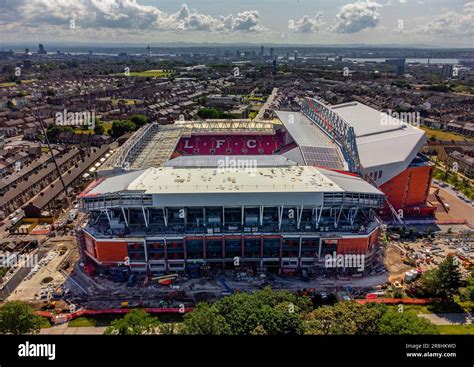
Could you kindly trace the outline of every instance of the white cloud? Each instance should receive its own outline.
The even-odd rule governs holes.
[[[295,32],[302,33],[310,33],[317,32],[323,23],[322,19],[323,13],[318,11],[314,18],[311,18],[307,15],[305,15],[294,23],[291,23],[290,29]]]
[[[415,29],[415,34],[432,35],[437,34],[443,36],[470,36],[474,35],[474,1],[464,4],[463,11],[459,13],[454,11],[447,11],[436,17],[430,22],[423,26],[420,26]]]
[[[259,25],[260,16],[258,11],[245,11],[238,14],[235,18],[233,24],[233,29],[243,31],[261,31],[265,29]]]
[[[375,28],[378,24],[380,20],[380,15],[379,11],[382,5],[368,0],[366,1],[359,1],[347,4],[342,7],[337,15],[337,20],[336,24],[333,28],[334,31],[338,33],[355,33],[368,28]]]
[[[20,26],[43,28],[47,26],[69,26],[69,21],[73,20],[78,28],[86,29],[90,28],[142,30],[147,31],[151,30],[166,31],[228,31],[253,32],[267,30],[259,24],[260,18],[258,11],[245,11],[236,15],[238,16],[229,15],[216,18],[190,10],[186,4],[182,5],[176,13],[165,13],[155,6],[138,4],[137,0],[0,0],[0,27],[14,24]]]

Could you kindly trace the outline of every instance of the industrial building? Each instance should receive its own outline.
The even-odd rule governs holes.
[[[127,264],[135,272],[159,274],[199,268],[251,268],[256,271],[274,271],[280,273],[293,273],[304,269],[311,273],[331,272],[324,265],[324,256],[332,254],[356,254],[366,256],[365,272],[371,270],[379,233],[379,216],[400,220],[405,216],[428,216],[435,210],[426,203],[433,167],[418,153],[426,139],[422,130],[393,118],[387,119],[381,112],[357,102],[328,106],[318,100],[307,98],[302,102],[301,112],[276,111],[274,120],[234,120],[184,121],[165,127],[155,124],[146,125],[113,155],[101,173],[102,177],[83,192],[80,198],[81,208],[90,214],[90,219],[78,237],[84,259],[98,268],[113,268]],[[343,268],[335,271],[347,274],[358,270]]]

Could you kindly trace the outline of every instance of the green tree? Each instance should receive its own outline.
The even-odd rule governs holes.
[[[221,109],[209,108],[203,108],[198,111],[198,116],[204,119],[220,119],[227,118],[231,117],[231,115],[226,113],[222,110]]]
[[[344,302],[331,306],[324,306],[317,309],[307,316],[306,330],[306,334],[327,335],[339,335],[343,334],[358,335],[376,335],[378,332],[378,321],[386,310],[385,306],[375,305],[363,305],[353,302]]]
[[[31,307],[25,303],[20,301],[9,301],[0,310],[0,333],[5,334],[10,334],[19,335],[29,333],[38,333],[41,326],[41,317],[34,314],[34,313]]]
[[[268,334],[264,328],[260,325],[259,325],[249,334],[254,335],[268,335]]]
[[[448,256],[439,266],[437,270],[438,284],[438,297],[445,298],[452,302],[454,295],[459,294],[459,289],[462,284],[461,279],[461,275],[459,269],[458,263],[458,259],[452,256]]]
[[[102,124],[97,123],[94,128],[94,133],[97,135],[104,135],[105,131],[105,130]]]
[[[437,268],[427,272],[421,277],[421,289],[425,296],[438,297],[449,302],[453,300],[454,295],[459,294],[459,289],[462,284],[460,272],[457,263],[458,260],[452,256],[448,256]]]
[[[158,318],[151,316],[146,312],[142,310],[134,309],[127,314],[122,318],[114,320],[109,327],[105,330],[105,334],[110,335],[136,335],[157,334],[158,329],[161,324]]]
[[[56,140],[58,135],[63,132],[74,132],[74,129],[70,126],[61,126],[56,125],[49,127],[46,132],[47,136],[49,140]]]
[[[133,115],[130,120],[138,127],[141,127],[147,124],[148,121],[146,117],[147,116],[141,115],[135,114],[137,115]]]
[[[133,122],[126,120],[115,120],[117,121],[113,121],[112,126],[110,131],[110,135],[114,138],[117,138],[127,133],[132,132],[136,130],[136,126]]]
[[[219,312],[215,306],[216,305],[211,306],[205,303],[200,303],[193,311],[185,315],[182,327],[182,333],[189,335],[226,335],[230,334],[230,328],[225,319]]]
[[[249,335],[255,332],[262,332],[262,328],[269,335],[295,335],[304,333],[304,327],[301,315],[311,309],[311,300],[307,297],[295,295],[285,291],[274,292],[269,287],[251,294],[243,293],[237,293],[222,299],[210,306],[204,304],[185,316],[185,329],[187,334],[216,334]],[[215,325],[216,319],[221,320]]]
[[[298,313],[292,303],[282,303],[274,307],[267,305],[262,306],[259,312],[259,321],[263,329],[270,335],[300,335],[304,334],[304,325]],[[259,326],[260,325],[256,325],[253,331]]]
[[[308,297],[298,296],[285,291],[274,291],[267,287],[251,294],[243,293],[238,293],[223,299],[216,303],[216,307],[225,318],[231,329],[232,334],[239,335],[249,335],[258,325],[262,325],[269,334],[299,334],[303,332],[300,314],[304,312],[308,312],[311,308],[311,301]],[[282,324],[281,319],[288,323],[288,327]],[[267,308],[272,308],[272,312]]]
[[[164,335],[174,335],[179,334],[179,330],[176,324],[172,323],[163,323],[159,325],[159,334]]]
[[[379,333],[382,335],[431,335],[439,333],[435,325],[426,319],[410,313],[391,311],[387,311],[381,318],[379,324]]]
[[[465,293],[465,297],[467,300],[474,301],[474,268],[471,272],[470,278],[468,279],[468,283],[464,295]]]

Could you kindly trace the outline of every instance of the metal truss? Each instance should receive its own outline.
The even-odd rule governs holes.
[[[320,102],[312,98],[305,98],[302,108],[303,114],[327,133],[336,144],[341,147],[342,152],[349,166],[349,171],[356,173],[360,173],[360,163],[354,128],[347,123],[343,118],[333,111],[327,106]]]
[[[239,132],[273,132],[274,128],[274,123],[268,122],[235,119],[234,119],[228,120],[216,120],[194,121],[186,121],[179,123],[186,127],[186,132],[196,133],[197,132],[222,132],[226,133]]]

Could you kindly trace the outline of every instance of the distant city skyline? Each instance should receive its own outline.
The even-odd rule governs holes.
[[[189,0],[183,3],[171,0],[0,0],[0,43],[24,42],[51,43],[57,42],[158,44],[163,43],[243,43],[321,45],[350,45],[354,44],[377,45],[423,45],[439,47],[474,47],[474,1],[452,0],[325,0],[318,1],[306,0],[220,0]]]

